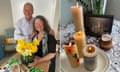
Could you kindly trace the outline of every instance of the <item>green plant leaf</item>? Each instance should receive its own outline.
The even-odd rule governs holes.
[[[75,58],[77,58],[77,53],[76,53],[72,56]]]

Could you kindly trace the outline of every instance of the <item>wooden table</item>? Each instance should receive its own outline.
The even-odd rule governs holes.
[[[46,62],[39,64],[34,67],[40,68],[44,70],[44,72],[48,72],[49,66],[49,62]],[[17,58],[19,59],[20,58],[20,54],[17,53],[15,54],[10,58],[14,58],[12,57]],[[6,64],[7,64],[9,59],[3,63],[0,67],[1,68]],[[38,58],[37,56],[36,58]]]

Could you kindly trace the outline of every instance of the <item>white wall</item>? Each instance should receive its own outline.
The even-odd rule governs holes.
[[[70,8],[73,4],[73,1],[71,0],[61,0],[60,7],[60,16],[61,14],[60,20],[60,24],[67,24],[72,21],[72,17]]]
[[[3,35],[5,30],[6,29],[10,27],[13,27],[12,12],[11,11],[11,4],[10,0],[0,0],[0,35]]]
[[[115,19],[116,19],[120,20],[120,0],[108,0],[107,9],[106,10],[106,14],[110,14],[114,15]]]

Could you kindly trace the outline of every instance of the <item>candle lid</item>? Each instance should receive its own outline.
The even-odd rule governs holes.
[[[83,48],[83,55],[85,56],[92,57],[96,55],[97,53],[97,47],[96,46],[92,44],[89,44]],[[89,50],[90,48],[90,52]],[[88,48],[89,48],[89,49],[88,50]]]

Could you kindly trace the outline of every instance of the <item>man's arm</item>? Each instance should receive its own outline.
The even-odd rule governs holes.
[[[15,40],[17,40],[21,38],[25,39],[29,37],[28,36],[24,36],[24,35],[20,27],[20,23],[18,21],[15,26],[14,37]]]
[[[55,33],[53,29],[52,28],[49,32],[50,35],[55,36]]]

